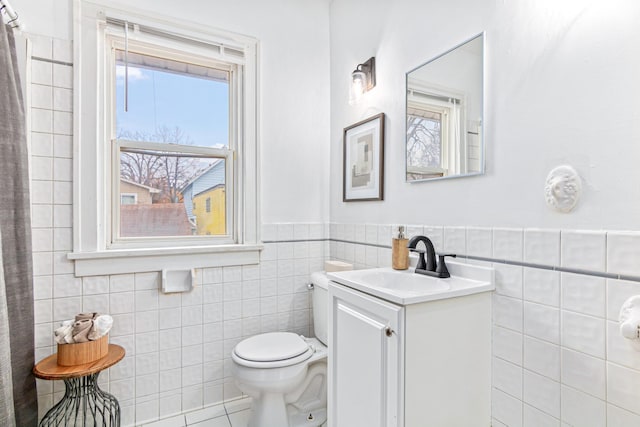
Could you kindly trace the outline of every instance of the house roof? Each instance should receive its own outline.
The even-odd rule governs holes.
[[[185,192],[187,188],[191,186],[200,179],[208,172],[222,161],[224,159],[216,159],[213,163],[208,166],[198,173],[181,187],[179,190],[181,192]]]
[[[183,236],[192,235],[192,228],[188,219],[184,204],[180,203],[160,203],[156,204],[149,204],[121,205],[120,226],[120,232],[122,237],[144,237],[175,236]]]
[[[128,184],[132,185],[146,189],[151,193],[159,193],[162,191],[161,190],[138,183],[126,179],[120,178],[120,181],[124,182]]]

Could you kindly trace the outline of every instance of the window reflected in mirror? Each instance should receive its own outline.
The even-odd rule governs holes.
[[[484,142],[482,137],[483,89],[483,35],[479,35],[407,73],[407,104],[406,117],[407,123],[406,146],[406,180],[410,182],[461,176],[476,175],[484,172]]]

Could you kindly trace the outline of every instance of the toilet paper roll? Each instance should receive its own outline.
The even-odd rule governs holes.
[[[620,310],[619,317],[619,322],[620,332],[622,336],[630,341],[636,350],[640,351],[640,294],[629,298],[625,301]]]

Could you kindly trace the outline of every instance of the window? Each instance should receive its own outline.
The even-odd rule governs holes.
[[[75,159],[79,174],[74,179],[74,204],[79,221],[74,221],[74,252],[68,256],[76,261],[76,275],[159,270],[170,257],[173,266],[200,267],[257,262],[259,248],[257,202],[257,41],[249,37],[187,25],[165,17],[152,19],[114,10],[82,0],[73,4],[81,10],[74,31],[78,54],[82,59],[74,69],[82,85],[74,92],[78,127],[74,133],[75,147],[82,147]],[[98,261],[122,258],[122,264]]]
[[[135,205],[137,202],[137,194],[125,193],[121,193],[120,201],[121,205]]]
[[[412,90],[407,95],[407,146],[406,155],[407,177],[411,180],[440,177],[457,173],[460,169],[460,135],[463,130],[461,102],[459,97],[441,92]]]

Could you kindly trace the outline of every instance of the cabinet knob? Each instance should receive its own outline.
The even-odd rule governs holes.
[[[385,333],[387,337],[391,337],[392,336],[394,332],[391,327],[387,326],[385,329]]]

